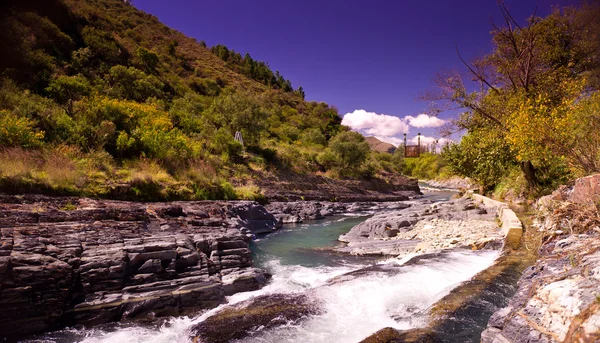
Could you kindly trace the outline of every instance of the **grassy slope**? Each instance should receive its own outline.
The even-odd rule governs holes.
[[[280,174],[338,174],[331,154],[321,159],[332,137],[345,130],[335,109],[323,103],[305,102],[297,92],[287,92],[251,79],[237,72],[242,67],[224,61],[199,42],[163,25],[158,19],[118,0],[30,0],[25,2],[9,1],[1,4],[0,23],[9,58],[0,60],[0,73],[4,79],[0,91],[0,154],[0,190],[13,193],[35,192],[146,200],[226,198],[261,198],[260,191],[253,180]],[[111,84],[112,68],[119,65],[136,70],[147,80],[162,83],[152,94],[140,99],[131,99],[115,91],[119,84]],[[90,85],[91,91],[73,101],[72,111],[46,88],[60,76],[83,77]],[[236,128],[227,121],[242,120],[252,114],[261,125],[250,138],[257,137],[242,153],[230,135]],[[371,157],[355,172],[373,176],[380,170],[393,171],[395,162],[386,157]],[[192,105],[184,107],[184,119],[197,125],[191,129],[180,123],[183,119],[174,115],[174,109],[186,100]],[[150,71],[139,53],[142,47],[157,57],[158,63]],[[133,142],[133,148],[119,150],[117,138],[123,134]],[[76,57],[84,52],[92,55],[83,67],[77,64]],[[163,135],[167,138],[144,143],[145,138]],[[129,118],[131,127],[119,127],[122,118]]]

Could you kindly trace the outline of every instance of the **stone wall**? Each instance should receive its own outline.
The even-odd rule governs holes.
[[[523,233],[523,226],[520,220],[513,210],[509,208],[509,207],[506,203],[498,201],[476,193],[471,193],[470,196],[477,201],[482,203],[485,206],[489,208],[495,208],[497,212],[497,215],[501,223],[502,231],[505,237],[505,243],[517,248]]]

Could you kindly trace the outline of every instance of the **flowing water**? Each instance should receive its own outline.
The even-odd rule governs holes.
[[[415,259],[411,258],[379,260],[340,255],[328,252],[326,248],[338,244],[337,237],[368,217],[368,215],[331,217],[325,220],[286,226],[277,232],[258,238],[251,244],[255,264],[270,271],[274,276],[268,285],[257,291],[236,294],[228,298],[229,303],[239,302],[258,295],[277,293],[307,292],[321,301],[323,313],[298,323],[267,330],[259,330],[241,342],[345,342],[357,342],[385,326],[404,330],[427,325],[427,310],[456,286],[491,265],[499,253],[492,251],[473,252],[469,251],[459,251],[428,255]],[[87,329],[76,327],[45,334],[30,342],[156,342],[189,342],[190,326],[202,321],[220,308],[204,312],[200,312],[194,317],[173,317],[154,324],[124,323],[114,323]],[[328,282],[331,278],[354,271],[355,277],[343,282]],[[435,200],[446,200],[447,194],[438,193]],[[370,268],[362,272],[355,272],[378,263],[379,268]]]

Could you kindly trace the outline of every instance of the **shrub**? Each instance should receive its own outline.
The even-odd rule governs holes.
[[[300,141],[304,144],[320,145],[323,146],[327,145],[327,141],[325,135],[324,136],[320,129],[316,128],[309,128],[300,134]]]
[[[320,157],[321,165],[324,162],[330,166],[330,168],[336,169],[339,174],[343,176],[358,176],[370,152],[370,147],[361,134],[351,131],[347,131],[338,134],[330,140],[328,149],[329,153]]]
[[[141,102],[146,100],[151,97],[155,97],[160,98],[164,96],[162,89],[164,85],[158,78],[152,75],[148,75],[142,71],[133,67],[128,68],[122,65],[118,65],[111,68],[105,79],[108,83],[110,87],[107,93],[113,97]]]
[[[18,146],[26,148],[35,148],[41,146],[44,137],[44,133],[34,128],[34,122],[28,118],[17,115],[13,112],[5,110],[0,110],[0,146],[10,147],[14,147]]]

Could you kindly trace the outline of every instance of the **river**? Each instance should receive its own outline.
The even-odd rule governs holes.
[[[499,251],[455,251],[429,255],[407,263],[411,258],[390,258],[382,260],[341,255],[328,252],[326,248],[338,244],[337,237],[370,216],[369,212],[360,215],[331,217],[324,220],[286,226],[276,232],[256,239],[250,244],[256,266],[269,270],[273,275],[271,282],[261,290],[236,294],[228,298],[229,303],[239,302],[255,296],[276,293],[309,292],[320,300],[324,311],[299,323],[268,330],[259,330],[242,342],[328,342],[357,342],[385,326],[403,330],[427,325],[427,309],[458,285],[494,263]],[[84,342],[89,343],[104,342],[152,342],[156,343],[179,342],[189,342],[190,326],[202,321],[220,308],[216,308],[190,317],[173,317],[150,324],[130,323],[114,323],[91,328],[75,327],[45,334],[24,342]],[[360,274],[351,280],[333,283],[327,281],[337,276],[368,267],[378,263],[384,268]],[[428,193],[430,199],[446,201],[451,194],[447,192]]]

